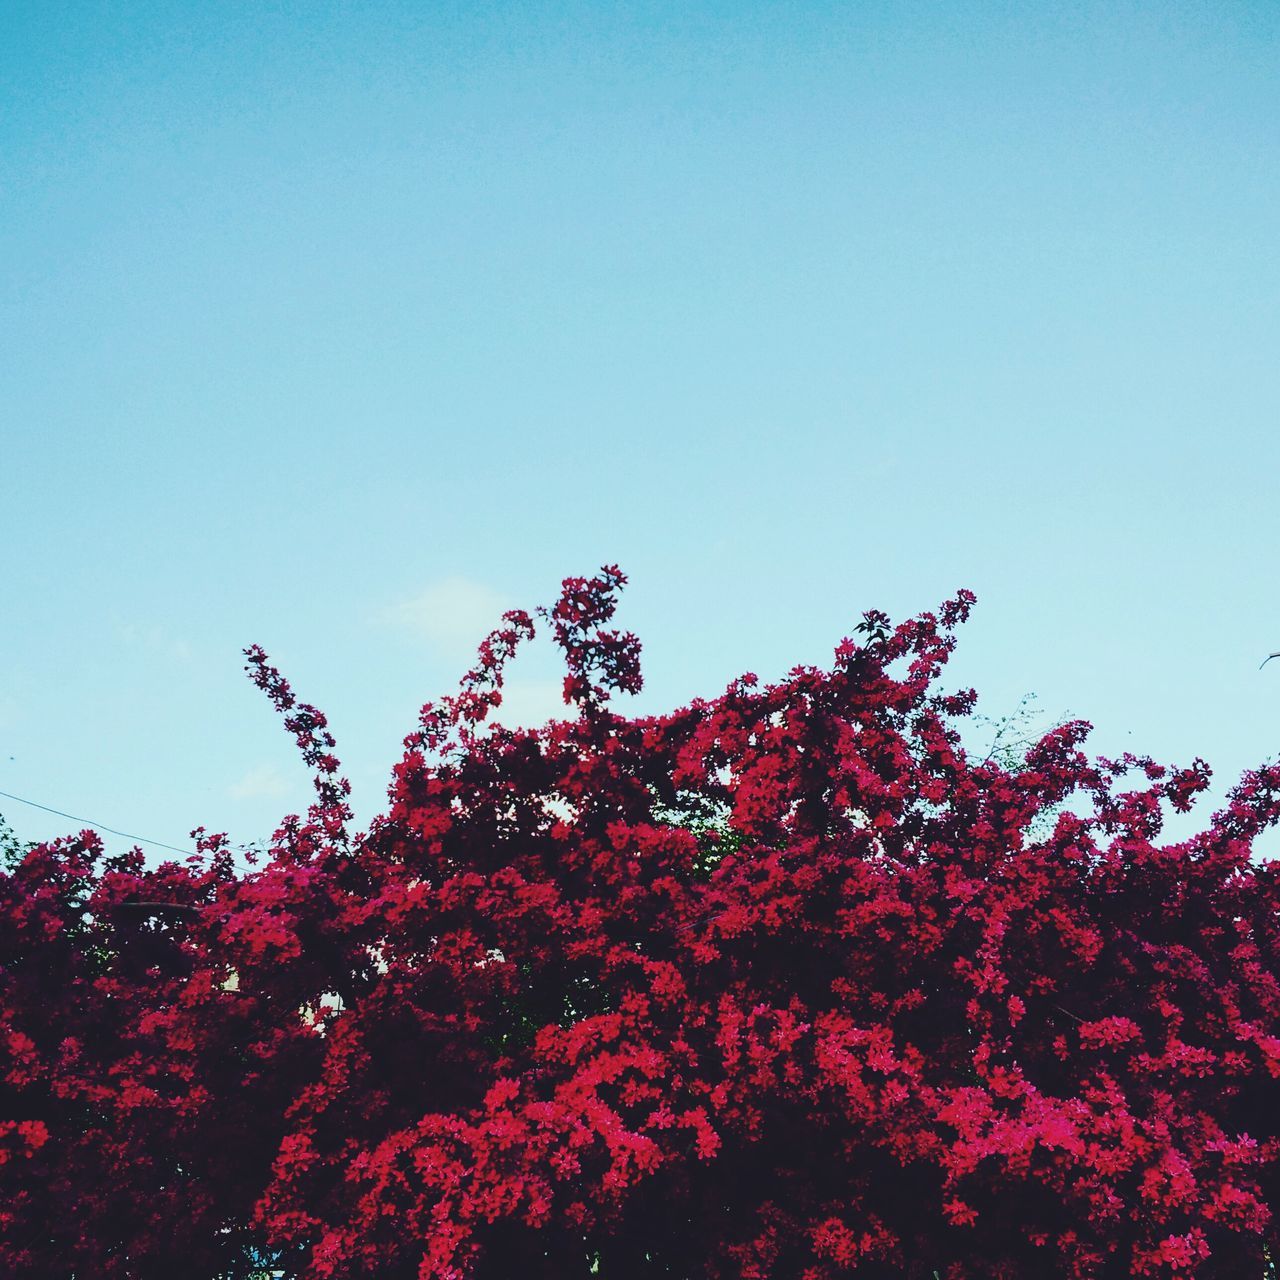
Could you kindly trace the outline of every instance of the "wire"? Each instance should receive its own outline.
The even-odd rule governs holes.
[[[16,801],[72,821],[82,823],[91,828],[137,842],[154,846],[185,855],[192,855],[192,850],[179,848],[166,843],[120,831],[100,823],[55,809],[0,790],[0,796]]]

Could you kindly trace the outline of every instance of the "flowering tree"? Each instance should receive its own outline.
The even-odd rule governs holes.
[[[1209,769],[1087,757],[1083,722],[1056,726],[1016,762],[970,758],[957,731],[975,696],[938,687],[971,595],[896,627],[873,611],[825,670],[801,667],[773,686],[744,675],[719,696],[662,716],[627,718],[610,708],[611,695],[640,688],[637,639],[609,627],[624,577],[611,567],[592,579],[570,579],[552,608],[507,614],[455,695],[425,706],[391,782],[387,811],[357,835],[324,715],[298,700],[258,648],[247,650],[250,673],[279,709],[315,776],[316,801],[306,816],[286,818],[261,865],[238,869],[224,838],[200,834],[198,858],[149,867],[137,851],[107,858],[92,833],[33,848],[0,881],[0,1256],[12,1277],[245,1277],[266,1264],[288,1276],[440,1280],[710,1278],[1261,1277],[1280,1198],[1280,883],[1254,846],[1280,816],[1280,768],[1251,772],[1196,836],[1161,842],[1162,819],[1206,789]],[[497,725],[507,662],[541,624],[565,655],[565,719],[519,732]]]

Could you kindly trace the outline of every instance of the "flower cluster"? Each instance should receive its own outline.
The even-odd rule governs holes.
[[[108,858],[91,832],[35,848],[0,878],[0,1254],[11,1277],[247,1277],[266,1267],[306,1280],[707,1277],[711,1280],[1235,1278],[1261,1279],[1275,1245],[1280,1189],[1280,878],[1258,843],[1280,818],[1280,767],[1253,771],[1192,837],[1161,839],[1166,814],[1189,809],[1209,784],[1208,768],[1088,757],[1083,722],[1056,727],[1014,762],[967,752],[960,728],[975,696],[938,687],[971,595],[897,626],[871,612],[826,669],[799,667],[775,685],[744,675],[721,694],[659,717],[618,715],[610,695],[640,688],[639,642],[610,626],[624,576],[614,567],[573,580],[549,609],[507,614],[454,695],[427,706],[394,771],[385,812],[356,836],[329,728],[254,647],[249,671],[283,715],[317,779],[311,812],[285,818],[261,864],[238,869],[223,838],[203,835],[191,861],[149,865],[137,851]],[[504,666],[542,621],[566,657],[565,719],[522,731],[499,724]]]

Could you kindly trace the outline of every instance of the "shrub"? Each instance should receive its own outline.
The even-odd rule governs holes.
[[[661,716],[623,717],[609,698],[641,687],[636,637],[609,628],[623,576],[570,579],[549,610],[508,613],[455,695],[426,706],[394,772],[386,812],[357,835],[324,715],[299,701],[259,649],[247,650],[250,672],[284,716],[316,778],[316,804],[281,824],[261,865],[238,868],[224,837],[200,835],[197,859],[149,867],[137,851],[107,858],[92,833],[33,848],[0,881],[0,1242],[13,1277],[247,1276],[268,1265],[289,1276],[504,1280],[508,1277],[946,1278],[1261,1276],[1280,1192],[1278,875],[1254,845],[1280,816],[1280,769],[1251,772],[1194,837],[1161,842],[1167,810],[1187,811],[1210,780],[1204,763],[1169,770],[1146,758],[1090,759],[1080,721],[1054,727],[1016,760],[970,757],[959,733],[975,694],[938,688],[969,593],[900,626],[872,611],[826,669],[799,667],[775,685],[744,675],[718,696]],[[564,652],[566,718],[532,730],[497,725],[506,663],[541,624]]]

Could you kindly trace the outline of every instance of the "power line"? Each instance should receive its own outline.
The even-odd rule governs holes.
[[[0,790],[0,796],[13,800],[101,831],[140,843],[154,846],[187,856],[194,852],[190,849],[182,849],[163,842],[120,831],[92,820],[67,813]]]

